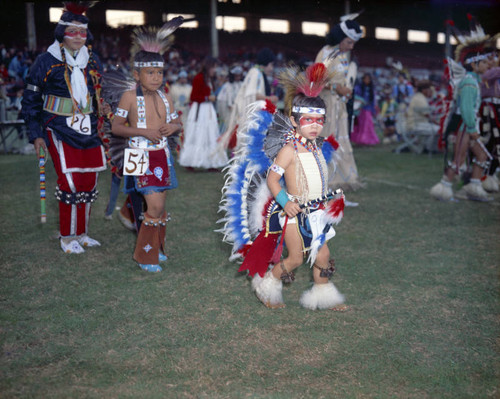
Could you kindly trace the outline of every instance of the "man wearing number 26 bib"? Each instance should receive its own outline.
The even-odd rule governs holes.
[[[166,23],[161,29],[145,28],[137,28],[134,32],[133,63],[133,76],[136,83],[134,88],[125,91],[122,95],[112,123],[112,134],[128,138],[128,148],[124,151],[123,170],[126,192],[137,191],[144,196],[147,207],[138,234],[133,258],[142,270],[150,272],[161,272],[159,262],[167,259],[164,248],[167,216],[165,209],[166,190],[176,188],[177,184],[172,157],[168,144],[168,137],[182,129],[180,119],[174,109],[172,99],[162,90],[163,82],[163,52],[171,42],[165,38],[182,23],[182,17],[178,17]]]
[[[26,123],[30,142],[34,144],[38,157],[42,149],[50,152],[57,176],[57,187],[55,195],[59,202],[60,246],[65,253],[84,253],[84,247],[99,246],[99,242],[88,236],[88,228],[91,206],[98,194],[96,189],[98,173],[106,169],[106,158],[98,133],[98,114],[102,114],[100,109],[103,105],[98,98],[100,87],[99,81],[101,68],[99,60],[88,44],[93,40],[87,26],[89,20],[84,14],[86,10],[82,5],[65,1],[65,8],[55,30],[55,41],[47,50],[36,59],[26,80],[27,84],[22,103],[22,116]]]

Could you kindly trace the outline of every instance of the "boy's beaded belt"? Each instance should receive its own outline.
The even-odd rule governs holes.
[[[44,98],[44,102],[43,109],[48,112],[58,115],[65,116],[71,116],[75,114],[74,109],[73,102],[71,98],[60,97],[52,95],[46,95]],[[78,112],[85,114],[89,114],[92,113],[92,105],[89,100],[86,107]]]

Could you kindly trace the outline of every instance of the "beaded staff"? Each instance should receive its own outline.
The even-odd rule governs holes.
[[[326,194],[325,195],[309,201],[308,202],[301,205],[299,205],[300,209],[304,209],[320,203],[328,201],[334,198],[338,195],[343,193],[343,190],[339,188],[334,191],[330,191]],[[283,208],[280,215],[284,216],[287,214],[286,213]]]
[[[327,194],[323,196],[310,201],[304,204],[300,205],[300,208],[303,209],[307,207],[309,207],[318,203],[324,202],[328,201],[332,199],[336,196],[343,193],[343,190],[339,188],[334,191],[331,191],[327,193]]]
[[[41,215],[41,223],[46,223],[46,190],[45,167],[45,155],[44,150],[40,147],[39,168],[40,193]]]

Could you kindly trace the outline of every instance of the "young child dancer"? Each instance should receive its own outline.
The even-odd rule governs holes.
[[[182,16],[171,21],[159,30],[148,29],[136,30],[134,38],[135,46],[132,51],[133,57],[133,77],[138,83],[136,88],[123,93],[112,124],[112,132],[116,135],[129,138],[129,148],[124,157],[125,192],[135,191],[142,193],[148,206],[137,237],[134,258],[142,269],[149,272],[161,272],[159,261],[166,260],[164,246],[166,219],[165,205],[166,190],[176,188],[177,184],[172,156],[169,149],[167,137],[181,129],[180,121],[172,106],[172,99],[162,90],[163,82],[163,53],[170,44],[164,39],[182,23]]]
[[[224,240],[233,244],[232,259],[242,256],[243,262],[239,271],[248,270],[253,279],[252,287],[260,301],[270,308],[285,307],[282,295],[283,282],[289,283],[294,280],[293,270],[302,265],[306,252],[313,271],[314,286],[302,295],[300,302],[303,307],[310,309],[325,309],[346,310],[343,296],[329,280],[335,269],[326,242],[336,234],[332,226],[340,221],[343,215],[344,197],[341,190],[337,190],[340,198],[328,191],[328,164],[332,162],[332,155],[338,145],[331,135],[325,142],[320,136],[325,120],[325,103],[318,95],[331,76],[324,64],[318,63],[311,66],[304,73],[290,67],[280,78],[287,91],[285,101],[288,117],[278,113],[273,116],[275,109],[270,102],[256,102],[246,128],[242,132],[242,147],[236,154],[229,169],[221,209],[227,216],[219,221],[226,223],[220,231],[225,234]],[[284,240],[289,255],[284,259],[280,259]]]

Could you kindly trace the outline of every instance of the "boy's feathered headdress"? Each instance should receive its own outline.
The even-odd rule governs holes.
[[[131,55],[133,56],[140,51],[156,53],[163,55],[173,42],[173,38],[171,35],[183,22],[184,19],[181,15],[167,22],[160,28],[152,27],[140,27],[133,30],[132,39],[133,44],[131,50]]]
[[[291,66],[285,69],[280,75],[279,80],[285,90],[285,96],[284,101],[286,110],[290,111],[292,106],[293,99],[297,94],[301,93],[308,97],[317,97],[323,89],[327,83],[334,79],[339,73],[336,67],[339,61],[337,57],[338,51],[331,54],[324,63],[315,63],[307,67],[306,71],[301,71],[298,66]]]
[[[490,36],[486,34],[481,26],[475,18],[470,14],[466,14],[470,24],[470,32],[466,33],[462,32],[456,28],[454,23],[451,19],[445,22],[449,25],[451,32],[457,41],[458,44],[455,50],[455,61],[463,64],[466,63],[476,62],[487,57],[484,53],[484,47]],[[474,54],[476,56],[469,57]]]

